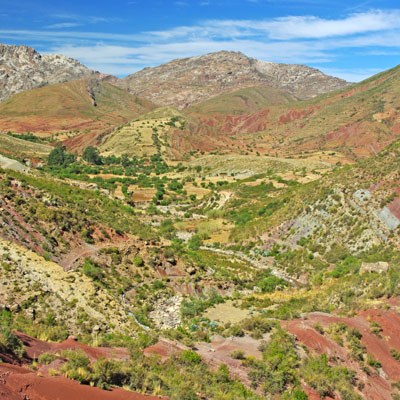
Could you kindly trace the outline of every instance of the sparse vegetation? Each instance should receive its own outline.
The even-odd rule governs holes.
[[[116,386],[148,394],[168,396],[172,400],[207,398],[225,400],[270,398],[304,400],[309,389],[315,390],[320,396],[353,400],[369,396],[370,376],[379,373],[381,379],[389,381],[385,357],[371,352],[371,340],[376,341],[395,362],[400,360],[400,352],[387,337],[392,322],[385,313],[396,313],[400,286],[400,263],[398,214],[399,142],[393,143],[374,156],[350,162],[360,156],[363,144],[350,142],[365,125],[376,149],[391,141],[397,110],[386,93],[379,97],[373,80],[339,93],[298,103],[279,92],[261,93],[259,88],[248,88],[214,98],[187,111],[164,108],[138,115],[137,110],[147,111],[154,108],[105,82],[90,100],[92,109],[76,100],[97,129],[87,142],[81,131],[55,132],[41,140],[34,134],[0,134],[0,148],[11,149],[5,155],[33,165],[28,173],[0,169],[0,284],[3,290],[0,317],[0,351],[4,359],[20,360],[25,354],[19,331],[42,340],[61,341],[72,335],[89,345],[126,347],[130,354],[119,358],[119,350],[107,352],[108,357],[92,357],[83,345],[81,350],[47,351],[32,362],[37,371],[46,364],[50,375],[61,375],[105,390]],[[72,96],[82,83],[68,83],[58,90],[71,89]],[[320,130],[338,138],[333,150],[330,137],[320,136]],[[48,161],[44,165],[32,156],[36,150]],[[261,113],[242,118],[248,107]],[[121,115],[117,116],[112,111],[121,98]],[[198,113],[215,110],[212,121]],[[342,127],[354,129],[354,134],[344,136]],[[393,87],[381,76],[384,87]],[[350,125],[357,114],[357,128]],[[268,114],[260,111],[268,103]],[[223,115],[233,109],[234,116]],[[385,114],[390,104],[390,118]]]

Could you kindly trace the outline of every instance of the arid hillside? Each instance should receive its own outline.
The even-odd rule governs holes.
[[[5,101],[0,103],[0,130],[4,132],[10,131],[19,133],[34,132],[42,137],[50,137],[56,140],[63,140],[83,133],[86,135],[85,140],[89,142],[102,133],[111,131],[115,127],[124,123],[154,108],[152,104],[145,100],[140,99],[119,88],[95,78],[77,80],[65,83],[50,85],[17,94]]]
[[[400,68],[396,67],[358,84],[334,93],[321,96],[311,100],[261,107],[255,106],[257,111],[249,113],[247,107],[243,105],[238,113],[237,98],[242,96],[239,91],[209,100],[192,108],[187,115],[188,122],[186,132],[177,136],[173,146],[180,146],[186,150],[219,151],[286,156],[323,150],[343,153],[350,158],[363,157],[374,154],[388,145],[400,134],[400,89],[399,80]],[[247,103],[257,98],[254,92],[248,98]]]
[[[328,76],[315,69],[300,65],[280,64],[265,62],[250,58],[239,52],[222,51],[201,56],[175,60],[154,68],[147,68],[128,76],[118,83],[140,97],[146,98],[160,105],[184,108],[218,95],[243,88],[266,85],[276,89],[280,89],[289,96],[302,99],[310,98],[323,93],[330,92],[345,87],[348,83],[340,79]]]

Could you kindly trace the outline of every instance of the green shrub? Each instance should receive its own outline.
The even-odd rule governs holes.
[[[261,387],[265,395],[282,394],[290,388],[298,383],[298,379],[296,369],[299,364],[299,360],[296,351],[293,337],[278,327],[271,336],[270,341],[263,347],[263,357],[262,361],[255,361],[251,368],[249,375],[255,387]]]
[[[390,352],[392,356],[395,360],[400,361],[400,352],[397,350],[393,348],[393,349],[390,350]]]
[[[13,317],[11,312],[3,309],[0,313],[0,350],[6,353],[11,353],[19,357],[23,356],[25,352],[24,346],[22,342],[16,335],[12,333],[13,321]]]
[[[41,364],[47,365],[54,361],[58,358],[56,354],[48,352],[44,352],[46,353],[42,353],[38,358],[38,362]]]
[[[82,272],[87,276],[96,281],[101,281],[103,277],[103,273],[100,267],[91,261],[90,259],[86,258],[82,267]]]
[[[201,363],[201,356],[199,355],[195,352],[191,350],[184,350],[180,355],[180,359],[183,363],[191,365]]]
[[[133,260],[134,265],[137,267],[142,267],[144,265],[144,261],[141,256],[137,255],[136,255]]]
[[[355,382],[355,372],[351,371],[344,367],[329,365],[327,356],[324,354],[318,357],[312,357],[307,360],[301,370],[301,374],[306,383],[311,387],[316,390],[321,397],[329,396],[334,398],[336,393],[341,393],[342,398],[351,399],[357,399],[361,398],[354,392],[353,386]]]
[[[121,362],[113,360],[109,360],[102,358],[95,362],[92,366],[92,378],[96,385],[97,386],[103,388],[107,388],[111,385],[122,386],[129,382],[129,371],[127,367]]]
[[[273,275],[264,278],[256,284],[261,290],[264,293],[270,293],[274,291],[279,287],[285,287],[287,286],[287,282],[283,279]]]
[[[62,166],[64,167],[75,162],[76,158],[73,154],[67,152],[65,146],[56,146],[50,153],[48,157],[48,165],[53,166]]]
[[[236,349],[238,350],[235,350],[229,355],[233,358],[239,360],[243,360],[245,359],[245,355],[244,351],[240,350]]]
[[[90,146],[86,148],[85,148],[83,152],[82,158],[89,163],[97,165],[101,165],[102,164],[102,160],[99,154],[99,152],[97,148]]]

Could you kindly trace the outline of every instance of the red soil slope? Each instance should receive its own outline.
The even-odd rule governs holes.
[[[4,400],[86,400],[90,399],[97,400],[152,400],[161,399],[161,397],[152,396],[148,396],[119,389],[108,391],[102,390],[98,388],[82,385],[77,382],[61,377],[46,377],[40,376],[26,368],[16,366],[8,364],[0,364],[0,398]]]
[[[54,343],[42,341],[31,337],[17,331],[17,336],[21,339],[25,347],[27,357],[33,360],[40,356],[42,353],[49,352],[59,352],[65,350],[83,350],[91,360],[96,360],[100,358],[111,358],[121,360],[125,360],[129,359],[129,351],[125,348],[92,347],[79,342],[75,338],[71,337],[60,343]]]
[[[391,383],[399,381],[400,377],[400,362],[395,360],[391,354],[391,349],[400,350],[400,315],[392,310],[388,311],[377,309],[372,309],[360,312],[357,316],[349,318],[345,317],[339,317],[322,313],[311,313],[304,319],[283,322],[282,326],[295,336],[298,342],[304,345],[312,352],[318,354],[327,354],[332,363],[343,365],[356,372],[358,381],[364,384],[362,392],[365,398],[373,400],[387,400],[392,399],[392,392]],[[318,324],[327,329],[333,323],[345,323],[349,328],[354,328],[362,334],[361,343],[366,349],[366,353],[381,363],[382,367],[379,372],[370,367],[371,372],[368,376],[360,363],[352,359],[347,349],[337,343],[326,333],[322,334],[314,328]],[[371,321],[378,323],[381,328],[380,334],[371,332]]]
[[[45,352],[52,352],[57,353],[63,350],[83,350],[92,361],[102,358],[126,360],[130,357],[127,348],[115,348],[93,347],[80,343],[72,337],[60,343],[48,343],[16,331],[16,335],[24,342],[26,354],[22,360],[12,355],[0,353],[0,358],[5,362],[0,365],[0,400],[104,400],[147,400],[166,399],[165,397],[149,396],[131,392],[119,388],[108,391],[93,387],[83,385],[61,376],[54,377],[48,375],[48,367],[44,366],[35,372],[21,365],[28,364]]]

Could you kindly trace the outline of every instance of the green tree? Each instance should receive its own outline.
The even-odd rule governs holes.
[[[22,357],[25,351],[24,346],[20,339],[12,333],[13,322],[13,318],[11,312],[7,310],[0,311],[0,351],[13,353],[18,356]]]
[[[72,163],[76,160],[76,156],[72,154],[67,152],[65,146],[56,146],[50,153],[48,157],[48,165],[55,166],[66,166]]]
[[[121,165],[126,168],[127,167],[131,165],[131,162],[127,154],[123,154],[121,157]]]
[[[101,165],[102,164],[102,160],[100,155],[98,149],[92,146],[88,146],[90,147],[85,148],[82,156],[83,160],[87,161],[89,163],[97,165]]]

